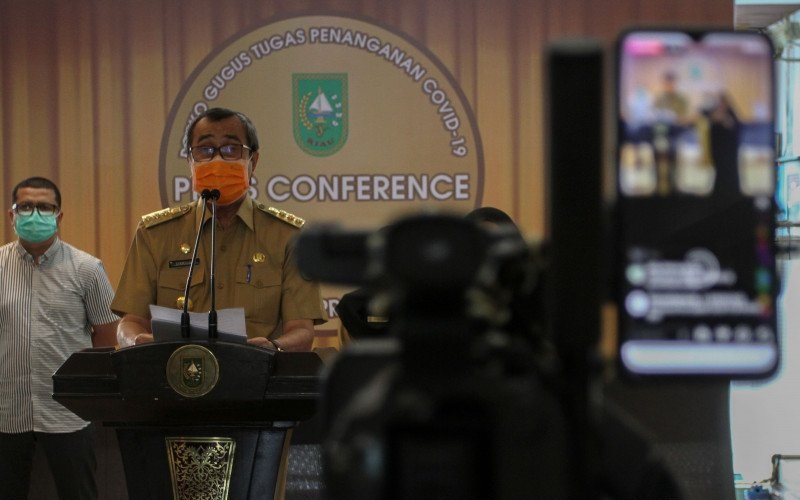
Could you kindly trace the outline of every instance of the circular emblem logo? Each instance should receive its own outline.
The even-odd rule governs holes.
[[[208,393],[217,385],[219,378],[219,366],[215,355],[208,349],[199,345],[189,344],[180,347],[173,352],[168,361],[166,370],[167,380],[171,388],[182,396],[190,398],[201,397]]]
[[[202,112],[213,107],[224,107],[245,113],[253,120],[259,135],[260,157],[251,182],[251,194],[257,201],[294,213],[312,223],[334,220],[344,227],[375,229],[411,211],[434,208],[465,213],[481,203],[483,184],[483,151],[473,113],[460,87],[444,65],[427,49],[405,35],[365,20],[339,16],[312,15],[282,19],[238,34],[215,49],[190,75],[173,105],[162,140],[160,167],[162,201],[166,207],[189,202],[195,198],[183,143],[186,127]]]

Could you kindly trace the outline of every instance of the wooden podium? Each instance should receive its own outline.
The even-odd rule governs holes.
[[[149,499],[276,499],[282,496],[287,452],[292,426],[314,415],[319,397],[319,373],[323,363],[315,353],[276,352],[248,345],[218,341],[162,342],[115,350],[111,348],[89,349],[72,354],[53,376],[54,398],[83,419],[114,427],[119,441],[130,500]]]

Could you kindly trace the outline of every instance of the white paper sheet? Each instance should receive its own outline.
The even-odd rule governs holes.
[[[181,335],[181,322],[182,310],[154,305],[150,305],[151,321],[151,326],[155,341],[166,341],[185,340]],[[217,310],[217,325],[218,339],[231,342],[245,342],[247,338],[246,331],[245,314],[243,308],[227,308]],[[208,339],[208,313],[189,312],[190,322],[190,340],[203,340]]]

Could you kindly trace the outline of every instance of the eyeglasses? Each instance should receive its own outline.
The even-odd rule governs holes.
[[[18,203],[12,204],[12,211],[19,216],[27,217],[32,215],[35,209],[41,216],[52,216],[56,215],[60,212],[60,208],[58,206],[48,203],[34,203],[25,202],[17,204]]]
[[[197,146],[189,148],[189,152],[194,161],[202,162],[209,161],[219,152],[219,154],[223,160],[241,160],[246,149],[248,152],[252,151],[250,147],[240,144],[228,144],[217,147],[211,146]]]

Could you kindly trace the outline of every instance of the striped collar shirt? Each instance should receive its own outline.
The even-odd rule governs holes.
[[[52,375],[72,352],[92,347],[91,336],[92,326],[109,323],[119,319],[110,310],[109,306],[113,296],[113,290],[100,260],[56,238],[54,242],[36,264],[30,254],[16,241],[0,246],[0,432],[17,433],[32,431],[57,433],[77,431],[87,423],[52,399]]]

